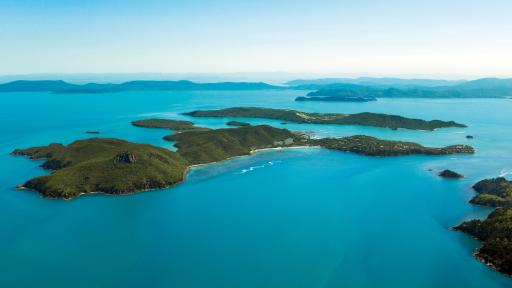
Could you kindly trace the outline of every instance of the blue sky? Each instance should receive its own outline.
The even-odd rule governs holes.
[[[414,1],[410,0],[370,1],[321,0],[317,1],[231,1],[227,0],[211,1],[199,0],[179,1],[148,0],[144,1],[0,0],[0,74],[49,73],[120,72],[211,73],[283,71],[317,73],[339,73],[359,75],[411,75],[415,74],[512,76],[512,1],[497,0],[479,1]]]

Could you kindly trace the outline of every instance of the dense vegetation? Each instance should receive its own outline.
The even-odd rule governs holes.
[[[464,178],[464,176],[454,171],[447,169],[442,171],[438,174],[441,177],[445,178],[449,178],[456,179]]]
[[[464,145],[456,145],[440,148],[425,147],[417,143],[387,140],[383,140],[368,136],[360,135],[337,138],[311,139],[310,141],[313,145],[317,145],[325,148],[350,152],[371,156],[396,156],[417,154],[424,155],[438,155],[461,154],[473,154],[474,150],[472,147]]]
[[[170,129],[175,131],[179,133],[184,131],[200,129],[203,130],[208,129],[206,128],[196,127],[192,122],[188,121],[177,120],[165,119],[145,119],[143,120],[132,121],[132,125],[139,127],[148,128],[161,128]]]
[[[35,178],[26,182],[23,186],[38,191],[46,197],[69,199],[85,193],[98,192],[113,194],[130,193],[149,189],[166,187],[181,181],[187,168],[191,165],[210,163],[248,154],[259,149],[298,146],[320,146],[329,149],[351,152],[372,156],[392,156],[416,154],[439,155],[474,152],[470,146],[451,146],[443,148],[435,148],[425,147],[415,143],[382,140],[366,136],[356,136],[337,138],[311,139],[305,133],[294,132],[265,125],[218,129],[207,129],[194,126],[192,122],[163,119],[149,119],[132,122],[139,127],[173,129],[179,133],[163,137],[167,140],[176,142],[177,152],[144,144],[137,144],[117,139],[99,138],[77,141],[67,146],[59,144],[15,150],[12,154],[28,156],[33,159],[47,159],[41,166],[45,168],[55,170],[52,174]]]
[[[252,150],[276,147],[294,146],[300,144],[304,145],[307,140],[302,134],[294,133],[286,129],[280,129],[265,125],[259,125],[232,129],[228,128],[205,131],[190,131],[164,137],[167,140],[174,141],[180,155],[192,164],[201,164],[219,161],[233,157],[246,155],[250,154]]]
[[[484,220],[473,220],[465,222],[454,228],[467,233],[484,242],[482,246],[475,255],[484,262],[490,265],[501,272],[512,275],[512,182],[501,177],[499,178],[483,180],[477,183],[473,187],[477,194],[470,202],[474,204],[496,207],[498,208]]]
[[[32,159],[46,159],[41,166],[55,171],[50,174],[32,179],[23,184],[24,188],[36,190],[46,197],[70,199],[86,193],[97,192],[112,194],[122,194],[170,186],[181,181],[188,166],[195,164],[203,164],[249,154],[256,149],[291,146],[306,141],[303,135],[291,132],[285,129],[279,129],[268,126],[242,127],[244,128],[208,130],[202,129],[187,129],[175,135],[167,136],[166,139],[176,141],[176,145],[179,149],[177,153],[166,149],[144,144],[137,144],[118,139],[98,138],[77,141],[67,146],[59,144],[15,150],[12,154],[28,156]],[[159,125],[163,122],[151,122],[163,128],[169,128],[169,125]],[[179,129],[190,125],[178,125]]]
[[[98,138],[77,141],[67,146],[60,144],[53,144],[41,147],[35,147],[27,149],[15,150],[12,154],[28,156],[32,159],[47,159],[41,166],[55,171],[50,174],[29,180],[23,186],[27,188],[36,190],[46,197],[70,199],[85,193],[96,192],[102,192],[110,194],[126,194],[149,189],[166,187],[182,181],[188,164],[179,154],[166,149],[144,144],[137,144],[118,139]]]
[[[298,123],[327,124],[335,124],[356,125],[371,126],[395,129],[401,128],[419,130],[432,130],[445,127],[466,127],[465,125],[450,121],[433,120],[429,121],[407,118],[401,116],[373,113],[344,114],[330,113],[309,113],[292,110],[251,107],[236,107],[217,110],[206,110],[189,112],[184,114],[196,117],[235,117],[275,119]]]
[[[251,124],[245,122],[235,121],[230,121],[225,124],[229,126],[244,127],[251,126]]]
[[[477,195],[469,201],[474,204],[488,206],[493,207],[508,206],[512,206],[512,182],[507,180],[502,177],[498,177],[500,178],[482,180],[473,186],[473,188],[477,193]]]
[[[470,234],[482,242],[483,240],[483,245],[475,254],[479,259],[493,267],[500,272],[512,275],[512,207],[508,206],[509,207],[499,207],[494,211],[484,220],[472,220],[463,223],[454,229]]]

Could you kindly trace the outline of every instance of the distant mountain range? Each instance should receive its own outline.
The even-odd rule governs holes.
[[[188,91],[211,90],[254,90],[277,89],[283,89],[279,87],[260,82],[231,82],[209,83],[197,83],[189,81],[132,81],[119,84],[98,84],[94,83],[84,84],[73,84],[60,80],[45,80],[39,81],[19,80],[0,85],[0,92],[33,92],[72,93],[88,94],[97,93],[111,93],[127,91]]]
[[[295,89],[312,90],[320,90],[317,92],[308,94],[309,97],[298,97],[296,101],[336,101],[336,97],[341,101],[346,101],[352,97],[365,98],[371,99],[372,98],[497,98],[512,97],[512,79],[484,78],[472,81],[457,82],[441,80],[416,80],[385,78],[357,78],[360,79],[365,79],[366,83],[372,83],[366,85],[341,82],[335,82],[339,80],[328,80],[324,79],[314,80],[295,80],[288,83],[301,85],[289,86]],[[360,80],[354,79],[350,79],[356,82]],[[321,96],[326,98],[315,98]],[[444,83],[450,85],[440,85]],[[424,86],[419,85],[422,82]]]
[[[429,87],[450,86],[467,82],[463,80],[445,80],[423,79],[410,79],[394,78],[360,77],[358,78],[327,78],[307,80],[294,80],[284,83],[289,86],[296,86],[311,90],[315,90],[322,89],[329,85],[348,84],[353,84],[367,86],[377,86],[393,88],[418,87]]]
[[[330,101],[336,101],[335,97],[348,98],[357,96],[359,98],[438,98],[493,98],[512,97],[512,79],[484,78],[472,81],[459,81],[416,79],[382,78],[377,78],[334,79],[302,80],[289,81],[287,86],[280,86],[272,85],[262,82],[233,82],[199,83],[184,80],[178,81],[155,81],[147,80],[131,81],[119,84],[100,84],[96,83],[80,84],[74,84],[60,80],[43,80],[37,81],[21,80],[0,84],[0,92],[39,92],[92,94],[97,93],[111,93],[127,91],[198,91],[215,90],[219,91],[252,90],[280,90],[284,89],[311,90],[321,90],[323,93],[310,93],[308,97],[323,96]]]

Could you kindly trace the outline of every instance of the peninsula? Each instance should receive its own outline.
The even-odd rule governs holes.
[[[482,180],[472,187],[478,193],[470,202],[474,204],[488,206],[497,208],[484,220],[476,220],[466,221],[453,229],[467,233],[483,242],[482,246],[475,254],[476,257],[488,265],[503,273],[512,275],[512,182],[501,177],[499,178]]]
[[[251,107],[236,107],[217,110],[204,110],[189,112],[183,114],[195,117],[222,117],[231,118],[229,117],[275,119],[298,123],[323,124],[360,125],[396,129],[427,130],[431,131],[439,128],[452,127],[466,127],[465,125],[451,121],[432,120],[428,121],[403,117],[401,116],[366,112],[354,114],[324,113],[308,113],[294,110]]]
[[[27,156],[33,159],[46,159],[42,167],[53,170],[51,174],[28,180],[22,187],[38,191],[45,197],[70,199],[86,193],[99,192],[110,194],[125,194],[171,186],[180,182],[184,179],[186,172],[190,166],[210,163],[224,160],[234,157],[248,155],[260,149],[308,146],[318,146],[329,149],[371,156],[395,156],[416,154],[427,155],[470,154],[475,152],[470,146],[458,145],[441,148],[425,147],[415,143],[407,142],[383,140],[367,136],[355,136],[336,138],[312,139],[305,133],[291,131],[264,125],[217,129],[210,129],[194,126],[192,122],[161,119],[147,119],[131,123],[140,127],[171,129],[178,129],[175,134],[163,137],[169,141],[174,141],[177,148],[177,152],[145,144],[137,144],[118,139],[98,138],[77,141],[67,146],[59,144],[15,150],[11,154]]]

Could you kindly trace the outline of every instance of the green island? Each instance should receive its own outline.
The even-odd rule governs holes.
[[[226,123],[226,125],[231,126],[240,127],[244,127],[251,126],[251,124],[249,123],[237,121],[230,121]]]
[[[131,143],[123,140],[106,138],[93,138],[74,142],[67,146],[55,143],[46,146],[15,150],[12,154],[28,156],[32,159],[46,159],[41,167],[55,171],[51,174],[34,178],[24,183],[22,187],[38,191],[45,197],[70,199],[86,193],[99,192],[110,194],[123,194],[165,187],[176,184],[182,181],[188,164],[179,154],[166,149],[144,144]]]
[[[374,137],[362,135],[351,136],[338,138],[331,138],[315,139],[309,140],[312,144],[326,148],[340,151],[351,152],[368,156],[393,156],[416,155],[439,155],[462,154],[474,154],[475,152],[471,146],[463,145],[454,145],[440,148],[426,147],[416,143],[399,141],[383,140]]]
[[[211,130],[191,131],[165,136],[164,139],[170,141],[174,141],[177,148],[177,152],[192,165],[203,164],[220,161],[234,157],[248,155],[254,151],[264,149],[297,146],[305,146],[309,145],[308,138],[305,134],[292,132],[286,129],[281,129],[266,125],[260,125],[236,128],[227,128]]]
[[[74,142],[66,146],[61,144],[52,144],[45,146],[14,150],[11,154],[27,156],[33,159],[45,159],[42,168],[54,170],[51,174],[31,179],[19,187],[38,191],[45,197],[70,199],[86,193],[101,192],[109,194],[126,194],[172,186],[184,180],[188,167],[220,161],[235,157],[248,155],[258,150],[289,147],[313,146],[371,156],[394,156],[418,154],[428,155],[471,154],[475,152],[470,146],[458,145],[441,148],[424,147],[416,143],[384,140],[361,135],[337,138],[311,139],[306,133],[296,132],[264,125],[217,129],[209,129],[194,126],[192,122],[161,119],[149,119],[132,122],[133,126],[168,129],[178,129],[176,134],[165,136],[164,139],[175,142],[176,152],[146,144],[139,144],[117,139],[105,138],[93,138]]]
[[[483,180],[473,186],[473,188],[478,194],[469,201],[474,204],[497,208],[484,220],[478,220],[478,219],[466,221],[453,229],[464,232],[483,242],[483,244],[475,254],[478,259],[502,273],[512,275],[512,181],[509,181],[502,177]]]
[[[451,121],[447,121],[435,120],[427,121],[419,119],[413,119],[400,116],[366,112],[354,114],[324,113],[308,113],[294,110],[251,107],[236,107],[217,110],[203,110],[184,113],[186,115],[196,117],[234,117],[275,119],[298,123],[357,125],[397,129],[427,130],[431,131],[439,128],[454,127],[466,127],[465,125]]]
[[[454,179],[459,179],[464,178],[464,176],[454,171],[447,169],[442,171],[437,175],[443,178]]]
[[[188,121],[179,120],[165,119],[144,119],[142,120],[132,121],[132,125],[139,127],[146,128],[161,128],[173,130],[177,133],[180,133],[185,131],[201,129],[199,130],[205,130],[209,129],[195,126],[192,122]]]
[[[306,96],[300,96],[295,99],[295,101],[315,101],[338,102],[364,102],[377,101],[377,98],[370,95],[359,90],[343,89],[321,89],[320,90],[308,93]]]

